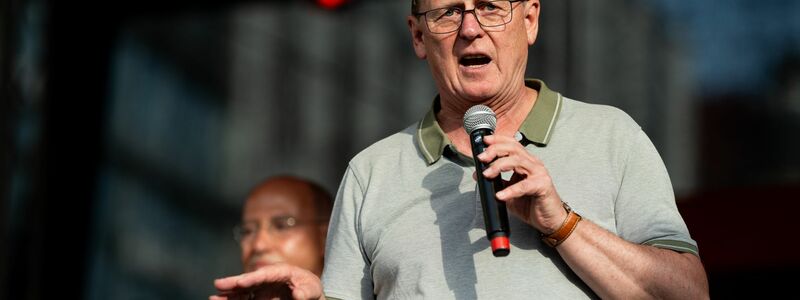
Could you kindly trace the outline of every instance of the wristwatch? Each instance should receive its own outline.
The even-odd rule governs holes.
[[[582,218],[578,213],[574,212],[568,204],[562,201],[563,206],[568,214],[566,218],[558,230],[548,235],[540,234],[540,236],[543,242],[544,243],[551,247],[556,247],[569,237],[575,229]]]

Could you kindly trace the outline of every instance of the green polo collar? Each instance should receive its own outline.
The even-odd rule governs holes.
[[[551,138],[553,129],[561,109],[563,99],[560,94],[549,89],[541,80],[533,79],[529,79],[525,81],[526,86],[534,89],[539,92],[538,99],[519,129],[525,139],[539,146],[545,146]],[[418,125],[417,140],[418,146],[429,165],[434,163],[441,158],[446,148],[452,147],[451,143],[448,138],[439,125],[436,119],[436,113],[439,109],[439,95],[433,101],[432,107]]]

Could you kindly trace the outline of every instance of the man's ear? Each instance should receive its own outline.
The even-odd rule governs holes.
[[[527,2],[523,2],[523,6],[525,7],[525,15],[524,15],[527,34],[528,42],[529,46],[533,45],[537,39],[539,26],[539,18],[541,6],[539,0],[528,0]]]
[[[420,22],[419,17],[411,15],[407,16],[407,22],[411,35],[412,39],[412,43],[415,51],[416,56],[421,59],[426,59],[427,55],[425,47],[423,40],[423,26]]]

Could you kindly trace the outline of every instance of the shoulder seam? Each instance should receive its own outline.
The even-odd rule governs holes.
[[[348,166],[352,173],[361,193],[361,200],[359,204],[358,211],[356,227],[356,236],[359,246],[361,252],[365,261],[369,265],[371,265],[371,261],[365,247],[363,239],[363,225],[362,220],[364,205],[366,201],[365,194],[365,190],[358,173],[357,172],[356,168],[354,168],[351,161]]]

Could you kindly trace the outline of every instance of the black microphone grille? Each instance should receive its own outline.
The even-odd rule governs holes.
[[[496,126],[496,116],[494,112],[488,107],[484,105],[475,105],[468,109],[465,114],[463,119],[464,127],[467,133],[470,134],[475,130],[480,129],[489,129],[494,131]]]

